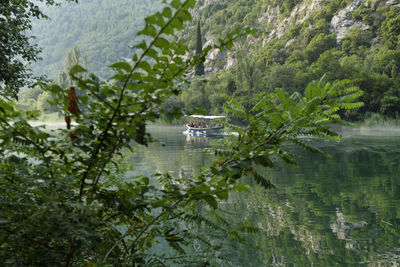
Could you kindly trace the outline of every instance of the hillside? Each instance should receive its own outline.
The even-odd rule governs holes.
[[[291,92],[297,91],[302,92],[310,80],[319,79],[325,75],[325,79],[332,81],[336,79],[349,79],[365,92],[363,99],[365,106],[357,112],[346,114],[351,119],[363,119],[367,113],[378,113],[390,117],[397,117],[400,109],[400,0],[376,0],[332,1],[310,0],[305,1],[287,0],[282,1],[272,0],[199,0],[196,12],[201,22],[203,37],[203,44],[208,45],[231,29],[237,27],[251,26],[257,29],[258,33],[237,44],[234,50],[227,53],[213,50],[206,63],[206,71],[210,75],[208,84],[192,86],[192,91],[182,97],[186,105],[206,106],[212,112],[221,112],[220,106],[223,100],[218,96],[222,93],[242,97],[244,102],[251,102],[249,95],[272,90],[279,87]],[[196,91],[203,91],[208,95],[200,101],[192,98]],[[189,40],[194,40],[195,29],[191,27],[186,33]],[[189,44],[194,47],[194,41]]]
[[[129,55],[131,45],[136,43],[136,33],[142,26],[144,22],[144,18],[160,8],[160,1],[156,0],[137,0],[133,1],[125,0],[112,1],[106,0],[80,0],[79,4],[71,3],[65,3],[58,7],[44,7],[44,11],[52,20],[45,20],[35,21],[33,25],[33,35],[37,36],[36,42],[44,49],[41,55],[43,59],[32,66],[33,71],[37,74],[45,74],[54,79],[57,77],[57,72],[63,69],[64,61],[67,52],[75,46],[79,46],[80,50],[87,54],[88,66],[89,70],[104,78],[108,77],[107,65]]]
[[[195,47],[197,22],[200,20],[203,46],[210,45],[236,27],[250,26],[257,29],[257,34],[237,43],[231,52],[212,50],[205,64],[207,83],[195,83],[179,98],[172,99],[167,104],[185,106],[189,110],[195,107],[202,107],[209,113],[220,113],[225,101],[221,94],[232,95],[242,99],[245,106],[251,106],[253,96],[261,92],[271,91],[279,87],[291,92],[302,92],[310,81],[319,79],[323,76],[329,81],[340,79],[349,79],[365,92],[363,99],[365,106],[356,112],[346,114],[348,119],[361,120],[373,113],[388,117],[397,118],[400,108],[400,0],[282,0],[198,0],[196,8],[193,12],[195,19],[182,34],[193,51]],[[33,66],[35,72],[55,78],[59,70],[63,69],[63,61],[68,50],[77,44],[88,56],[88,69],[103,78],[108,77],[107,65],[129,54],[129,45],[135,43],[135,34],[146,15],[160,8],[160,1],[153,0],[127,1],[83,0],[77,5],[71,4],[49,10],[52,21],[40,21],[33,26],[39,45],[44,48],[43,61]]]

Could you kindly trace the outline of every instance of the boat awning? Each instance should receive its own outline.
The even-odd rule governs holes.
[[[206,119],[222,119],[227,117],[225,116],[212,116],[196,115],[190,115],[189,117],[195,118]]]

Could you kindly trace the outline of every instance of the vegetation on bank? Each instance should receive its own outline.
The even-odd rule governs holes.
[[[164,104],[164,108],[176,106],[183,108],[188,112],[200,107],[210,114],[221,114],[225,100],[224,95],[239,97],[249,107],[254,96],[262,92],[272,92],[277,88],[281,88],[288,92],[302,92],[308,83],[325,75],[328,82],[332,82],[337,79],[347,79],[365,92],[362,99],[365,105],[356,111],[346,112],[342,115],[352,121],[363,122],[370,113],[379,114],[388,119],[395,119],[400,111],[400,31],[399,27],[400,7],[387,4],[387,1],[367,1],[356,9],[352,14],[352,20],[358,23],[363,23],[368,29],[362,30],[357,27],[349,29],[343,39],[338,42],[336,34],[331,32],[331,23],[333,16],[352,2],[343,0],[325,1],[306,18],[302,23],[288,24],[282,37],[269,36],[275,25],[290,16],[294,9],[300,5],[310,5],[314,1],[235,0],[215,1],[204,7],[204,1],[198,1],[194,14],[196,18],[184,31],[182,36],[192,55],[199,51],[198,44],[218,39],[234,27],[254,27],[258,31],[256,35],[235,44],[229,55],[235,64],[230,69],[224,69],[227,58],[215,60],[212,64],[217,73],[211,73],[205,82],[193,82],[181,96],[173,96]],[[133,3],[124,2],[117,5],[108,2],[95,5],[91,2],[86,2],[79,7],[66,6],[61,9],[48,10],[55,23],[49,26],[44,22],[35,26],[44,48],[46,60],[33,66],[37,71],[48,74],[53,80],[59,80],[59,72],[68,69],[66,54],[76,45],[87,54],[87,65],[79,61],[91,72],[100,73],[100,77],[107,78],[110,74],[106,67],[112,60],[119,60],[131,50],[127,46],[139,41],[135,33],[142,20],[132,20],[156,9],[156,5],[144,0]],[[42,108],[44,95],[33,104],[31,98],[21,96],[21,106],[37,107]],[[95,44],[91,41],[99,39],[92,34],[94,27],[98,35],[108,36],[110,27],[118,33]],[[67,42],[62,49],[57,45],[60,40]],[[62,37],[64,32],[68,24],[68,38]],[[107,17],[107,20],[97,21],[94,17]],[[266,15],[273,17],[273,22],[268,22]],[[128,9],[133,12],[128,17],[126,13]],[[88,16],[88,12],[99,16]],[[107,10],[114,10],[108,16]],[[83,28],[75,25],[85,25]]]
[[[195,177],[171,177],[167,172],[150,176],[132,176],[125,161],[126,151],[134,151],[136,146],[149,144],[154,141],[146,129],[146,123],[158,119],[169,120],[183,116],[182,108],[165,106],[172,96],[179,97],[190,82],[187,74],[204,59],[209,50],[204,48],[202,56],[188,57],[189,49],[182,39],[175,37],[192,18],[189,10],[195,6],[195,0],[173,0],[161,11],[146,18],[144,27],[138,34],[147,38],[136,46],[130,62],[118,61],[110,66],[112,77],[104,82],[79,65],[75,65],[67,72],[78,89],[69,91],[57,84],[43,85],[44,94],[49,94],[48,108],[60,111],[76,122],[75,128],[50,131],[29,125],[28,120],[38,118],[37,110],[21,110],[11,101],[0,98],[0,218],[0,266],[143,266],[170,266],[175,263],[193,265],[214,265],[224,259],[216,254],[221,247],[220,237],[243,242],[243,232],[257,233],[258,228],[248,223],[232,224],[227,222],[218,208],[220,203],[227,200],[230,193],[249,190],[249,185],[241,184],[240,178],[245,176],[265,189],[273,187],[270,181],[256,170],[260,166],[274,168],[274,160],[281,160],[290,165],[295,165],[294,156],[281,145],[288,142],[318,154],[325,153],[299,137],[306,135],[326,140],[337,140],[341,137],[329,128],[330,123],[346,124],[339,115],[346,111],[361,107],[364,103],[357,101],[364,93],[347,80],[328,82],[323,79],[309,83],[302,94],[278,89],[269,93],[263,92],[255,95],[251,107],[239,97],[228,96],[223,109],[247,124],[244,129],[228,123],[239,135],[220,140],[220,146],[214,150],[217,159],[209,166],[204,166]],[[250,29],[237,29],[230,33],[212,48],[223,50],[231,48],[236,40],[249,35]],[[207,236],[197,230],[199,225],[207,229]],[[208,210],[205,214],[199,213],[199,209]]]
[[[11,99],[17,99],[19,90],[25,86],[31,86],[34,80],[40,79],[35,77],[29,68],[27,68],[27,64],[35,62],[39,59],[40,47],[31,43],[33,37],[28,35],[32,27],[32,19],[45,19],[47,17],[38,6],[43,1],[47,6],[55,4],[55,1],[51,0],[29,1],[31,0],[22,0],[20,1],[3,1],[0,5],[0,37],[1,41],[0,52],[0,97],[5,97]],[[76,0],[66,0],[66,2],[76,2]]]
[[[227,58],[217,60],[212,64],[222,70],[211,74],[206,83],[192,84],[188,91],[176,100],[185,106],[204,106],[209,113],[219,113],[224,102],[220,94],[227,94],[239,97],[250,106],[252,97],[261,92],[271,92],[280,87],[288,92],[302,92],[308,83],[325,75],[326,79],[331,82],[337,79],[348,79],[365,92],[362,98],[365,104],[362,108],[343,114],[348,120],[363,121],[367,113],[376,113],[391,119],[397,118],[400,111],[400,27],[400,6],[391,5],[384,1],[367,1],[359,6],[352,14],[352,20],[358,23],[363,23],[367,29],[363,30],[357,27],[349,29],[343,39],[338,41],[336,33],[331,33],[331,22],[334,15],[354,1],[323,1],[321,8],[315,10],[301,23],[284,23],[285,31],[280,38],[270,34],[283,20],[287,19],[297,5],[310,5],[313,1],[228,0],[215,2],[205,7],[200,0],[198,11],[202,20],[203,43],[209,40],[217,40],[222,33],[229,30],[230,26],[235,27],[251,26],[258,29],[258,34],[235,46],[229,55],[237,63],[234,67],[223,71]],[[194,23],[187,31],[187,39],[193,50],[196,31]],[[265,16],[270,16],[273,20],[269,24]]]
[[[384,116],[378,113],[371,113],[366,115],[364,120],[360,123],[360,126],[373,127],[399,127],[400,125],[400,119],[397,115],[395,118],[389,117]]]

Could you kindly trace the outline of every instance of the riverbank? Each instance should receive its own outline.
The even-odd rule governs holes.
[[[359,126],[357,127],[343,127],[337,130],[343,137],[356,136],[400,136],[400,126]]]
[[[397,117],[395,118],[388,117],[377,113],[368,113],[367,115],[366,113],[366,118],[360,123],[358,124],[362,127],[391,127],[389,128],[396,127],[400,127],[400,118]]]

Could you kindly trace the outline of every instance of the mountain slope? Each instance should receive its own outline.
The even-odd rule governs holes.
[[[191,48],[195,49],[196,24],[200,21],[202,33],[202,41],[205,46],[210,45],[236,27],[251,26],[258,30],[257,34],[237,43],[232,51],[211,51],[205,65],[209,83],[194,83],[183,96],[170,102],[188,107],[204,107],[208,113],[221,113],[224,100],[220,94],[226,94],[240,97],[246,106],[251,106],[253,96],[261,92],[271,91],[279,87],[291,92],[302,92],[310,81],[324,77],[329,81],[337,79],[349,79],[365,92],[363,99],[365,106],[356,112],[345,114],[349,119],[362,119],[369,113],[379,113],[385,116],[396,117],[400,112],[400,0],[240,0],[199,0],[193,14],[195,18],[182,34]],[[107,65],[129,55],[129,45],[135,44],[135,33],[142,24],[143,18],[161,7],[160,2],[156,0],[143,0],[133,1],[81,0],[78,5],[67,5],[49,10],[48,14],[52,17],[52,22],[42,21],[34,24],[34,32],[40,45],[44,47],[43,61],[33,66],[34,71],[55,78],[59,70],[63,69],[63,60],[67,51],[75,45],[88,54],[88,69],[103,78],[108,77]]]
[[[234,90],[233,95],[240,96],[250,107],[252,99],[247,96],[281,87],[288,91],[302,91],[311,80],[323,77],[329,81],[337,79],[349,79],[366,92],[363,98],[365,106],[356,113],[346,114],[351,119],[361,119],[368,112],[380,113],[386,116],[396,117],[400,110],[400,0],[353,0],[335,0],[331,1],[313,0],[286,0],[282,1],[268,0],[211,0],[199,2],[196,12],[202,23],[203,43],[210,43],[219,38],[226,32],[235,27],[253,26],[257,29],[258,33],[237,44],[234,50],[228,53],[215,51],[206,63],[206,70],[211,74],[210,79],[213,85],[202,89],[197,88],[192,90],[202,90],[209,94],[207,99],[198,105],[209,103],[210,112],[221,112],[219,106],[222,102],[217,95]],[[193,40],[194,31],[192,26],[186,33],[189,40]],[[186,104],[197,105],[189,97],[184,96],[183,100]],[[196,95],[189,91],[188,95]],[[224,70],[224,74],[219,71]]]
[[[63,62],[66,54],[70,49],[76,45],[88,55],[88,69],[93,72],[104,78],[108,77],[107,66],[111,63],[122,58],[131,55],[129,46],[135,43],[136,32],[141,28],[144,22],[144,18],[160,8],[160,1],[156,0],[134,0],[136,1],[124,0],[113,1],[105,0],[80,0],[78,4],[64,4],[60,7],[45,8],[44,11],[51,19],[50,21],[42,20],[34,22],[33,29],[33,34],[37,37],[36,41],[43,49],[42,56],[43,60],[33,65],[32,68],[36,74],[46,74],[52,78],[56,78],[58,71],[63,69]]]

